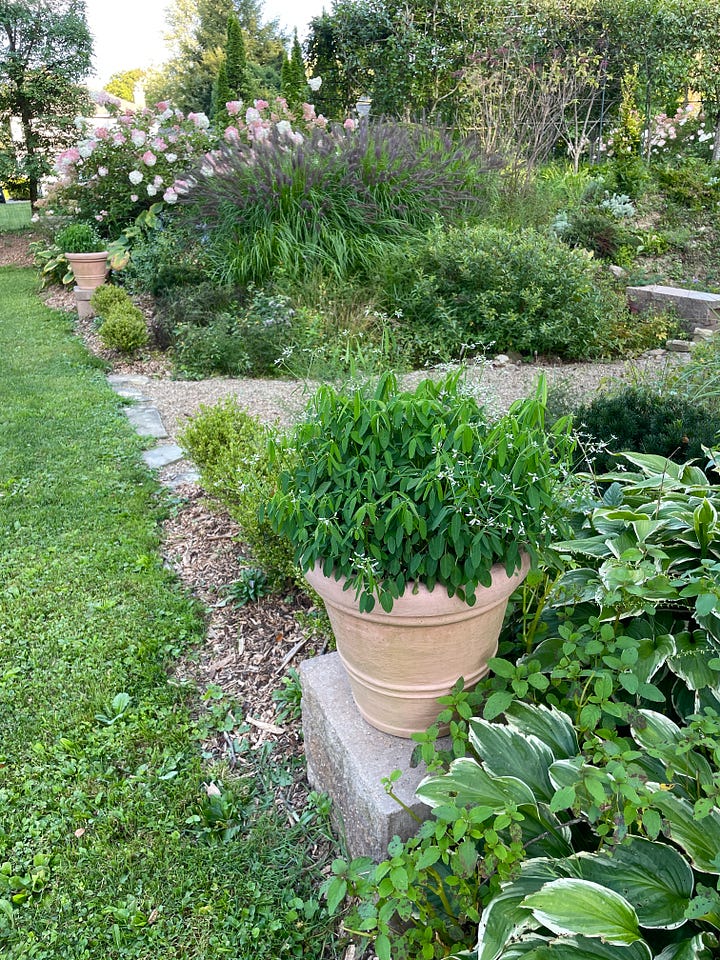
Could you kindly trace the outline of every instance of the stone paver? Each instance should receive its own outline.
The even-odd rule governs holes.
[[[124,411],[130,422],[140,436],[157,439],[166,439],[168,435],[158,411],[155,407],[147,405],[139,405],[137,406],[127,407]]]
[[[689,289],[659,285],[627,287],[627,294],[629,302],[639,309],[661,309],[674,308],[680,318],[693,325],[700,324],[706,327],[713,327],[717,326],[720,309],[720,295]]]
[[[176,443],[171,443],[157,446],[143,452],[143,459],[147,466],[152,469],[160,469],[164,467],[177,462],[182,459],[184,455],[182,450]]]

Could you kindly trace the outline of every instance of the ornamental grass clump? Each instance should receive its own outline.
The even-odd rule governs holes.
[[[355,275],[368,276],[390,242],[425,231],[438,215],[449,219],[476,214],[482,207],[482,160],[471,138],[455,143],[435,128],[387,122],[364,124],[357,130],[312,128],[305,138],[276,126],[266,132],[262,142],[235,140],[204,158],[202,167],[191,180],[186,198],[190,214],[204,234],[208,258],[216,278],[223,282],[262,285],[280,271],[287,280],[296,281],[321,273],[338,281]]]
[[[438,584],[473,606],[477,588],[491,583],[491,568],[500,562],[509,575],[519,568],[525,551],[533,557],[558,534],[559,498],[573,444],[568,420],[558,421],[550,431],[545,430],[546,383],[541,377],[534,397],[514,403],[507,415],[490,424],[476,400],[463,389],[459,371],[436,382],[426,379],[412,392],[401,391],[394,373],[384,373],[373,393],[360,388],[346,393],[325,385],[316,393],[294,435],[297,463],[280,475],[279,488],[268,504],[267,515],[276,531],[286,536],[295,547],[295,560],[304,572],[321,562],[325,576],[344,577],[359,598],[361,613],[373,610],[377,599],[387,612],[409,584],[421,583],[431,590]]]

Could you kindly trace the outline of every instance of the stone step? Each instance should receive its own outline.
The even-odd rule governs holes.
[[[639,310],[660,310],[674,308],[679,317],[687,322],[690,329],[697,325],[712,329],[717,329],[720,316],[720,295],[689,289],[659,285],[626,287],[629,304]]]

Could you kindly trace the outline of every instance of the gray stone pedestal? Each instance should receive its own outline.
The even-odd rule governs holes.
[[[385,859],[388,843],[396,833],[405,840],[417,831],[418,823],[386,793],[381,781],[397,769],[403,770],[403,776],[394,786],[394,791],[413,812],[422,819],[429,817],[429,808],[415,797],[415,789],[426,774],[424,763],[412,769],[409,762],[416,742],[394,737],[374,729],[362,719],[353,701],[349,683],[338,654],[332,653],[305,661],[299,667],[302,689],[302,718],[309,781],[313,787],[331,796],[336,824],[344,836],[351,856],[369,856],[377,860]]]
[[[91,305],[90,301],[95,290],[77,287],[74,288],[74,294],[78,315],[82,319],[87,319],[95,316],[95,312]]]

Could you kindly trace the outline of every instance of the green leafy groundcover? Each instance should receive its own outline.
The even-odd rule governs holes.
[[[322,825],[309,814],[291,829],[256,781],[202,768],[196,728],[189,716],[183,692],[168,679],[168,660],[202,636],[202,618],[162,566],[158,551],[158,490],[139,463],[139,447],[102,375],[67,328],[65,318],[42,307],[34,296],[35,279],[31,271],[0,270],[0,656],[0,955],[4,958],[230,958],[324,957],[330,922],[312,894],[317,877],[306,853]],[[220,797],[208,797],[205,783],[219,783]]]

